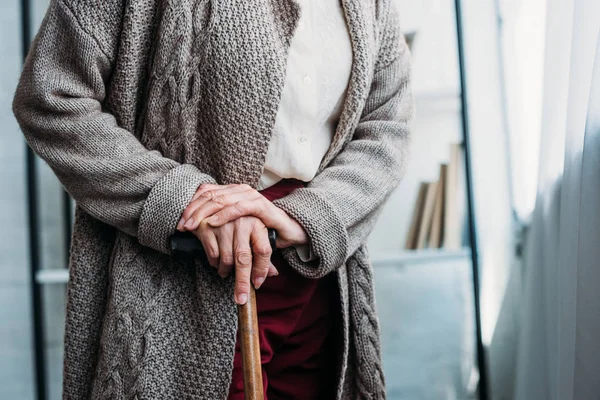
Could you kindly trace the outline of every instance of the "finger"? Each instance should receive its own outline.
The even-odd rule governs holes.
[[[213,231],[213,229],[205,224],[202,225],[195,233],[202,243],[203,247],[209,263],[212,267],[219,268],[219,247],[218,242],[216,236]]]
[[[185,226],[185,224],[199,207],[208,202],[219,193],[225,190],[234,189],[241,185],[228,185],[206,184],[202,184],[195,193],[187,207],[186,207],[178,224],[177,229],[181,231],[188,230],[192,230],[197,228],[197,223],[195,227],[189,226]]]
[[[253,267],[253,258],[250,246],[250,227],[243,224],[236,224],[234,235],[235,276],[235,282],[234,293],[236,303],[242,305],[246,303],[249,295],[251,274]]]
[[[267,277],[271,263],[270,259],[272,251],[269,239],[267,233],[267,228],[262,221],[255,219],[250,237],[250,241],[253,255],[252,276],[252,281],[255,288],[258,289],[264,282]]]
[[[228,194],[233,193],[247,191],[257,191],[246,184],[236,184],[220,185],[206,184],[201,186],[196,193],[192,199],[193,200],[200,196],[203,192],[208,191],[218,191],[224,194]]]
[[[274,227],[272,223],[276,221],[277,216],[283,211],[275,206],[261,195],[260,198],[256,198],[249,200],[243,200],[224,207],[219,211],[207,219],[208,224],[214,227],[221,226],[229,222],[245,216],[253,216],[259,218],[268,226]]]
[[[279,275],[279,272],[275,266],[270,262],[269,265],[269,271],[267,276],[270,277]]]
[[[198,206],[194,207],[194,212],[188,218],[184,225],[184,229],[191,230],[196,229],[200,222],[204,219],[214,214],[228,205],[242,201],[253,200],[262,195],[254,190],[254,192],[248,191],[227,192],[223,190],[224,191],[214,191],[206,192],[211,194],[212,198],[207,201],[202,201],[203,197],[196,201],[201,204]]]
[[[218,274],[223,278],[229,276],[235,264],[233,249],[233,226],[228,226],[222,227],[218,230],[217,237],[218,244],[219,250],[219,261]]]
[[[211,189],[211,186],[208,186],[202,190],[197,192],[195,196],[195,199],[190,202],[182,214],[182,217],[178,225],[178,229],[183,230],[193,230],[197,228],[201,219],[196,219],[195,224],[192,218],[195,212],[200,208],[206,204],[210,204],[221,190],[219,185],[211,185],[216,187]],[[217,204],[216,201],[213,206]]]
[[[177,226],[177,230],[183,231],[188,230],[192,230],[197,229],[198,225],[199,224],[195,224],[195,227],[190,226],[186,226],[194,212],[203,204],[211,200],[214,195],[214,190],[209,189],[209,185],[207,185],[201,189],[203,190],[198,190],[194,196],[192,200],[184,210],[181,218]]]
[[[226,187],[228,185],[224,185],[212,184],[207,183],[199,186],[195,193],[190,202],[196,200],[199,196],[208,191],[215,190],[222,187]]]

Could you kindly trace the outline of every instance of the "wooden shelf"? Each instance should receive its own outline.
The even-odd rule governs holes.
[[[371,262],[374,267],[387,267],[400,265],[421,263],[440,262],[460,260],[469,260],[471,256],[471,252],[469,248],[465,248],[454,250],[450,250],[441,248],[443,249],[402,250],[377,254],[371,254]]]
[[[64,284],[68,282],[69,276],[69,270],[65,268],[63,269],[49,269],[41,270],[37,271],[36,276],[36,282],[39,284]]]
[[[460,100],[461,96],[459,89],[449,88],[441,88],[439,89],[418,89],[414,91],[414,96],[416,100],[429,101],[449,100],[449,99],[453,100],[457,99]]]
[[[429,262],[439,262],[459,260],[468,260],[471,256],[470,248],[457,249],[459,250],[435,249],[411,250],[401,250],[393,252],[388,252],[371,256],[371,262],[374,267],[389,267],[408,264],[413,264]],[[50,269],[38,271],[36,275],[36,282],[39,284],[67,284],[69,277],[69,271],[66,269]]]
[[[414,95],[417,109],[417,113],[421,110],[426,112],[432,110],[443,110],[447,112],[449,111],[459,113],[461,108],[461,102],[460,93],[452,89],[446,89],[448,90],[415,91]]]

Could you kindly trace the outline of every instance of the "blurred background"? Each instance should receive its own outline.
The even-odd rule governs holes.
[[[599,399],[596,380],[585,378],[595,368],[592,355],[599,352],[592,335],[600,319],[594,289],[600,282],[594,271],[596,256],[593,244],[600,236],[593,214],[600,201],[597,191],[599,110],[600,62],[596,62],[600,12],[597,0],[396,0],[404,31],[412,49],[416,108],[412,154],[405,179],[390,199],[370,239],[380,317],[388,396],[390,400],[454,399]],[[73,205],[48,167],[28,151],[10,107],[26,49],[43,17],[49,0],[1,0],[0,11],[0,399],[61,399],[62,347],[69,242]],[[573,241],[575,237],[588,238],[588,242]]]

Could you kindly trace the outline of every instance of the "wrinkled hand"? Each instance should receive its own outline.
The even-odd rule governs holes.
[[[196,230],[202,221],[207,221],[211,227],[220,227],[239,218],[246,216],[253,216],[259,218],[268,228],[274,228],[277,232],[277,247],[281,248],[308,243],[308,237],[301,225],[284,211],[274,205],[257,191],[248,185],[242,184],[223,185],[203,184],[199,188],[188,206],[185,210],[177,228],[181,230]]]
[[[220,276],[224,278],[230,274],[235,267],[235,281],[234,294],[236,303],[241,305],[247,302],[251,281],[255,288],[259,288],[268,276],[278,275],[277,271],[270,260],[272,251],[267,232],[267,228],[261,220],[255,217],[242,217],[219,227],[211,227],[204,221],[200,222],[199,227],[193,231],[202,243],[210,264],[217,269]]]

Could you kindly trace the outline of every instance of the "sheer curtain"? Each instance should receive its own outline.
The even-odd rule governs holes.
[[[548,0],[544,86],[544,100],[537,199],[525,248],[524,278],[521,327],[517,355],[515,400],[585,400],[598,398],[600,394],[600,287],[600,11],[600,0]]]

